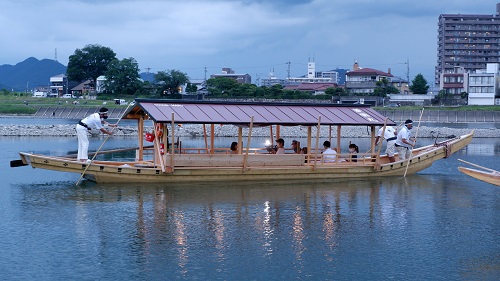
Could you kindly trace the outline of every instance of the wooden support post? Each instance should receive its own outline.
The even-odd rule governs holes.
[[[238,127],[238,154],[241,154],[242,152],[243,147],[242,146],[242,127]]]
[[[340,155],[342,150],[341,149],[341,125],[338,125],[337,128],[337,151],[336,162],[339,163],[340,161],[340,159],[339,155]]]
[[[214,142],[215,128],[215,124],[211,124],[211,128],[210,145],[210,154],[214,154]]]
[[[171,131],[172,140],[172,144],[170,162],[171,172],[175,171],[174,170],[174,164],[175,144],[174,146],[175,140],[175,133],[174,124],[175,126],[174,119],[174,114],[172,111],[171,120],[171,127],[172,133]],[[179,153],[180,155],[180,150]]]
[[[137,161],[143,161],[144,157],[144,117],[142,116],[137,120],[138,126],[138,141],[139,146],[138,155],[136,155]]]
[[[243,170],[243,171],[245,170],[247,166],[248,156],[250,145],[252,131],[254,116],[251,117],[251,118],[248,135],[246,151],[244,158],[243,165],[242,164]]]
[[[318,121],[316,137],[316,144],[315,155],[315,159],[316,161],[314,163],[313,169],[316,169],[317,158],[319,147],[320,129],[321,120],[321,116],[318,116]]]

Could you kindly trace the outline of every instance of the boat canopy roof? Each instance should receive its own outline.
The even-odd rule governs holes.
[[[366,105],[322,104],[267,102],[203,101],[135,99],[136,105],[125,113],[123,119],[138,119],[142,116],[146,119],[151,119],[159,123],[171,123],[173,118],[176,124],[222,124],[249,125],[253,116],[253,126],[279,125],[292,126],[301,125],[308,126],[317,125],[320,116],[320,125],[330,125],[383,126],[386,118],[373,109]],[[393,121],[388,120],[386,125],[395,125]]]

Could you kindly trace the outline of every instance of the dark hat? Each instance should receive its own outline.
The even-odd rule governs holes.
[[[102,107],[101,109],[100,107],[99,113],[102,114],[108,113],[108,109],[106,107]]]
[[[276,140],[276,142],[281,143],[285,144],[284,143],[284,140],[281,138],[280,138]]]
[[[408,119],[405,121],[405,125],[410,124],[414,123],[411,121],[413,120]]]

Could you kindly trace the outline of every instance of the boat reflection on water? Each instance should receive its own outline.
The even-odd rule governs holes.
[[[340,236],[338,232],[343,224],[350,225],[349,218],[351,213],[357,213],[372,224],[376,224],[395,219],[407,212],[405,205],[410,201],[415,193],[440,194],[450,183],[445,179],[437,182],[426,176],[413,175],[405,178],[395,178],[331,182],[311,181],[285,183],[281,182],[230,182],[195,184],[176,184],[168,186],[151,184],[147,186],[99,184],[85,181],[81,188],[73,189],[74,193],[66,193],[66,200],[75,201],[82,210],[88,208],[85,213],[97,211],[96,204],[120,202],[127,206],[126,214],[130,224],[136,226],[136,234],[143,238],[145,243],[167,239],[188,247],[185,235],[196,233],[211,236],[215,244],[225,244],[227,239],[235,239],[227,236],[241,231],[264,241],[284,227],[293,233],[294,244],[311,231],[310,227],[319,223],[324,231],[323,240],[331,246],[335,244],[331,239]],[[252,229],[241,229],[241,222],[252,222]],[[272,245],[262,242],[269,252]],[[94,225],[87,231],[95,231]]]

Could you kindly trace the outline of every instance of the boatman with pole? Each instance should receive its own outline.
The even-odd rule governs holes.
[[[117,124],[111,124],[105,121],[108,117],[108,110],[106,107],[102,107],[97,113],[94,113],[83,119],[79,121],[76,127],[77,134],[78,138],[78,155],[77,157],[78,161],[87,163],[88,159],[88,146],[89,148],[88,131],[94,129],[99,130],[104,133],[110,135],[112,134],[112,131],[107,130],[104,128],[104,124],[110,127],[117,127]]]
[[[404,126],[399,130],[397,134],[397,138],[395,142],[395,145],[398,151],[399,159],[400,160],[402,160],[409,159],[411,155],[411,151],[414,146],[415,146],[416,141],[413,137],[413,140],[411,139],[410,134],[410,130],[411,130],[413,126],[412,124],[412,120],[408,119],[407,121],[406,119]]]
[[[390,162],[395,162],[395,156],[394,158],[396,147],[395,149],[395,144],[397,137],[397,131],[391,126],[385,126],[385,130],[383,125],[378,131],[377,134],[375,141],[375,146],[377,146],[381,140],[382,134],[383,132],[383,137],[387,142],[386,151],[385,151],[387,155]]]

